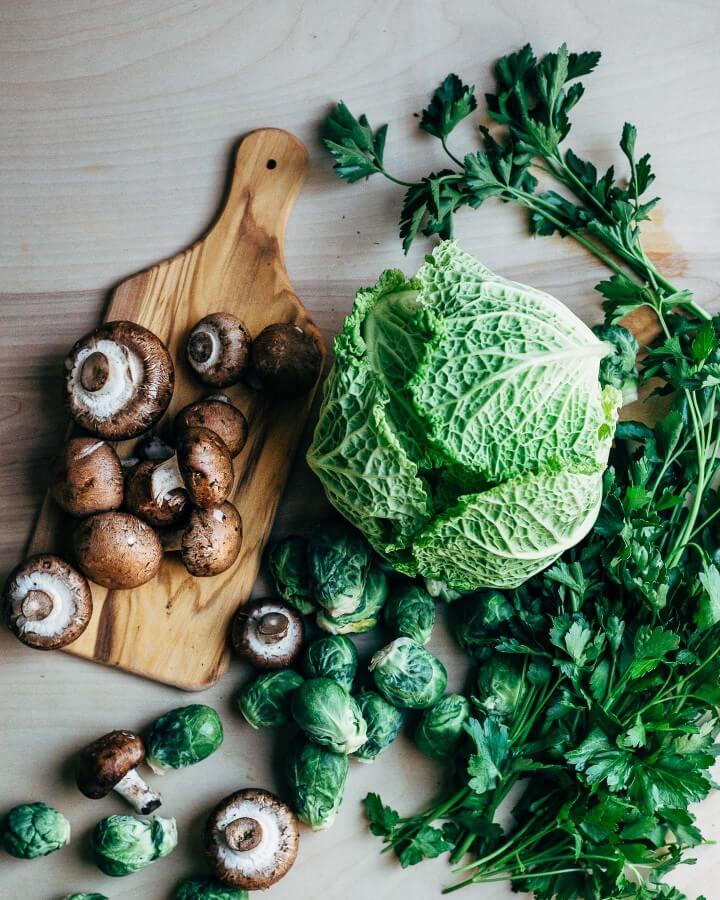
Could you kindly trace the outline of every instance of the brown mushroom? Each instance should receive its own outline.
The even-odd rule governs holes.
[[[151,527],[136,516],[123,512],[105,512],[83,520],[73,534],[73,547],[80,570],[90,579],[98,584],[111,589],[127,589],[137,587],[152,579],[158,572],[162,559],[162,547],[157,536]]]
[[[25,644],[36,649],[47,650],[59,649],[74,641],[85,631],[92,614],[92,599],[90,587],[85,577],[58,556],[47,554],[40,554],[28,558],[11,573],[6,583],[3,596],[5,615],[9,628]]]
[[[234,564],[240,552],[243,537],[242,520],[235,506],[227,501],[216,507],[203,509],[193,509],[184,528],[162,536],[164,549],[168,552],[179,550],[184,564],[190,574],[197,577],[206,577],[220,574]]]
[[[282,601],[268,598],[251,601],[239,609],[233,621],[231,638],[235,651],[258,668],[267,669],[277,669],[291,665],[300,652],[304,638],[304,623],[297,611]]]
[[[229,401],[225,394],[217,394],[190,404],[179,411],[174,420],[174,427],[176,436],[191,427],[201,427],[209,429],[220,437],[226,445],[232,458],[237,456],[245,445],[248,433],[248,423],[243,413]]]
[[[130,731],[114,730],[102,736],[83,749],[80,754],[76,780],[79,790],[89,799],[102,799],[114,790],[126,799],[138,813],[146,815],[158,808],[162,802],[161,797],[151,789],[137,772],[136,767],[145,759],[145,747],[140,737]]]
[[[173,491],[186,490],[192,504],[198,507],[207,508],[221,504],[228,496],[232,488],[234,476],[231,456],[223,440],[214,432],[202,427],[190,427],[181,431],[178,436],[175,456],[155,468],[151,477],[153,495],[158,503],[165,500]]]
[[[238,381],[247,367],[251,340],[248,330],[242,321],[232,314],[221,312],[207,315],[195,325],[189,334],[186,346],[186,354],[189,365],[201,381],[215,387],[225,387]]]
[[[266,889],[282,878],[295,862],[299,843],[299,827],[297,818],[290,808],[272,793],[261,789],[246,789],[235,792],[222,800],[209,815],[206,828],[206,850],[216,877],[226,884],[252,891]]]
[[[150,331],[132,322],[116,321],[107,323],[77,341],[65,361],[66,375],[65,390],[70,415],[83,429],[109,440],[120,440],[135,437],[148,430],[163,414],[171,400],[174,384],[173,363],[163,342]]]
[[[152,486],[152,477],[157,464],[147,461],[137,463],[128,473],[126,477],[125,502],[128,510],[154,527],[172,527],[182,520],[189,512],[189,499],[187,491],[183,488],[177,488],[155,496]]]
[[[315,338],[294,324],[277,323],[266,327],[253,342],[250,357],[250,382],[253,387],[262,387],[276,394],[287,396],[295,396],[306,392],[311,389],[319,377],[323,360],[322,353]]]
[[[114,448],[104,441],[93,437],[73,437],[65,445],[53,463],[51,493],[58,505],[72,516],[79,517],[119,508],[123,501],[123,472],[120,460]]]

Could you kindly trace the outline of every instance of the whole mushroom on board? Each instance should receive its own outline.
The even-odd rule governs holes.
[[[290,808],[272,793],[258,789],[244,789],[236,792],[223,799],[210,814],[206,829],[206,846],[209,859],[216,876],[225,883],[250,890],[264,890],[282,878],[292,866],[297,856],[299,837],[298,820]]]
[[[51,492],[54,499],[63,510],[76,518],[119,508],[123,501],[123,472],[121,462],[114,448],[106,442],[93,437],[73,437],[64,446],[53,463]]]
[[[229,495],[233,485],[234,476],[231,457],[225,442],[214,432],[204,427],[190,427],[181,431],[178,437],[175,456],[156,466],[151,475],[151,491],[157,504],[163,503],[171,493],[181,490],[186,491],[193,506],[207,508],[221,504]]]
[[[234,618],[231,633],[231,639],[236,652],[258,668],[267,669],[278,669],[291,665],[300,653],[304,637],[304,623],[297,611],[281,601],[269,598],[249,602],[239,609]]]
[[[163,554],[161,543],[152,528],[136,516],[123,512],[108,512],[95,515],[83,520],[73,534],[73,548],[79,568],[91,580],[98,584],[111,589],[127,589],[137,587],[152,579],[159,570]]]
[[[40,554],[28,558],[15,569],[8,578],[4,589],[3,602],[6,620],[11,631],[25,644],[36,649],[47,650],[59,649],[77,639],[86,629],[92,614],[92,599],[90,587],[85,577],[61,558],[51,554]]]
[[[253,342],[250,355],[250,382],[252,386],[264,388],[276,394],[287,396],[293,396],[305,393],[313,387],[319,377],[323,360],[322,353],[315,338],[296,325],[289,323],[277,323],[266,327]]]
[[[195,325],[189,334],[186,346],[186,355],[188,363],[198,378],[206,384],[216,387],[226,387],[239,381],[248,364],[251,339],[248,330],[242,321],[232,314],[221,312],[207,315]]]
[[[218,435],[224,442],[232,458],[239,454],[245,445],[248,433],[248,423],[243,413],[223,394],[216,394],[190,404],[179,411],[174,419],[174,427],[176,436],[191,427],[201,427],[206,428]]]
[[[154,527],[171,527],[182,521],[189,511],[189,499],[187,491],[180,487],[155,495],[153,491],[153,474],[157,467],[156,463],[145,460],[139,462],[128,472],[125,482],[125,503],[128,511],[147,522]]]
[[[217,506],[205,509],[193,509],[182,529],[176,529],[161,536],[162,544],[166,552],[179,551],[184,565],[189,573],[196,577],[207,577],[221,574],[234,564],[242,547],[243,533],[242,519],[235,506],[227,501]]]
[[[145,757],[146,753],[142,739],[130,731],[116,730],[108,733],[94,741],[82,750],[80,754],[76,780],[79,790],[89,799],[101,799],[114,790],[127,800],[137,812],[145,815],[151,813],[162,804],[161,797],[149,787],[136,770]]]
[[[132,322],[116,321],[107,323],[77,341],[65,361],[66,373],[65,392],[70,415],[78,425],[95,435],[111,440],[122,440],[138,436],[148,430],[166,410],[171,400],[174,386],[174,366],[164,343],[150,331]]]

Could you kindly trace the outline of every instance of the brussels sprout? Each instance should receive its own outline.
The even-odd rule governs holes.
[[[304,670],[307,678],[325,677],[333,679],[349,692],[351,691],[358,664],[358,654],[354,644],[350,639],[342,635],[331,636],[318,638],[306,647],[304,655]]]
[[[223,741],[223,729],[221,721],[216,711],[207,705],[194,704],[172,710],[159,718],[151,727],[145,743],[147,752],[146,761],[157,774],[164,774],[167,770],[183,768],[201,761],[216,751]]]
[[[97,823],[91,837],[91,846],[97,866],[107,875],[117,877],[128,875],[145,867],[158,859],[169,855],[177,846],[177,830],[175,820],[155,816],[150,820],[142,820],[129,815],[111,815]]]
[[[42,802],[36,802],[17,806],[10,810],[5,819],[2,830],[2,843],[5,850],[16,858],[31,859],[47,855],[61,848],[70,842],[71,830],[69,821],[58,811]]]
[[[633,334],[623,326],[617,325],[598,325],[592,329],[596,336],[607,344],[611,351],[600,360],[599,379],[601,386],[611,385],[621,391],[623,405],[637,400],[638,392],[639,376],[637,366],[637,355],[639,351],[639,343]]]
[[[253,728],[270,727],[277,727],[286,723],[290,716],[290,701],[292,695],[305,680],[301,675],[289,668],[261,674],[254,680],[243,686],[238,696],[238,704],[244,717]]]
[[[174,900],[248,900],[248,893],[245,889],[228,886],[216,880],[204,877],[185,880],[179,885],[174,894]]]
[[[270,574],[276,590],[280,597],[303,614],[309,614],[314,608],[313,599],[314,587],[308,564],[308,545],[305,539],[298,537],[290,537],[273,544],[268,555],[268,565]]]
[[[388,588],[387,575],[378,567],[373,565],[368,574],[360,604],[354,612],[340,616],[331,616],[323,610],[319,610],[316,619],[318,627],[333,634],[362,633],[373,629],[377,624],[379,614],[387,598]]]
[[[384,608],[384,614],[385,622],[390,631],[398,637],[403,636],[410,637],[418,643],[424,645],[429,641],[435,621],[435,604],[433,599],[427,592],[417,585],[406,585],[392,592]]]
[[[442,663],[421,645],[406,636],[395,640],[379,651],[373,656],[369,666],[370,671],[374,672],[375,684],[382,695],[392,704],[401,708],[423,709],[432,706],[444,693],[447,681],[446,670]]]
[[[367,738],[365,743],[351,755],[361,762],[370,763],[396,739],[404,721],[404,714],[376,692],[363,690],[356,697],[357,702],[367,726]]]
[[[108,896],[98,893],[89,893],[82,892],[78,893],[74,893],[66,896],[63,900],[109,900]]]
[[[464,725],[470,714],[470,705],[466,698],[457,694],[449,694],[423,713],[415,733],[415,743],[420,750],[428,756],[439,759],[450,757],[455,753],[464,736]]]
[[[338,524],[329,524],[320,529],[310,543],[308,560],[311,574],[314,581],[316,601],[333,617],[344,616],[354,612],[361,603],[371,560],[371,552],[368,544],[360,534],[346,526]]]
[[[322,830],[331,827],[341,804],[349,766],[347,755],[328,750],[310,741],[301,741],[292,749],[287,762],[286,774],[291,794],[291,804],[298,818],[315,830]]]
[[[480,666],[476,679],[477,697],[473,697],[473,701],[486,715],[507,721],[512,717],[524,692],[524,679],[522,669],[513,659],[505,655],[497,654]]]
[[[511,619],[516,614],[505,594],[497,590],[482,590],[465,596],[452,605],[450,611],[450,628],[457,642],[468,655],[479,660],[488,658],[504,623]]]
[[[291,706],[293,717],[309,738],[319,744],[339,753],[351,753],[360,747],[366,739],[366,724],[356,702],[345,689],[334,680],[327,678],[316,678],[306,681],[293,695]]]
[[[463,594],[453,589],[449,588],[446,582],[441,580],[429,578],[424,578],[425,588],[431,597],[442,600],[443,602],[450,603],[460,598]]]

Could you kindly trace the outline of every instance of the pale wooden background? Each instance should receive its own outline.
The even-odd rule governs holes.
[[[435,141],[414,131],[429,90],[451,69],[487,90],[491,60],[529,40],[541,51],[567,41],[572,49],[603,49],[604,59],[575,115],[573,147],[602,164],[617,160],[616,139],[625,118],[638,124],[640,148],[652,151],[663,204],[648,241],[677,281],[711,304],[719,295],[720,185],[716,172],[720,129],[719,7],[713,2],[654,2],[410,0],[392,2],[177,0],[0,0],[0,472],[0,575],[18,561],[45,484],[48,461],[61,439],[64,418],[58,401],[61,356],[77,336],[97,323],[109,288],[118,280],[193,241],[213,215],[222,193],[230,147],[241,133],[263,124],[289,128],[309,144],[311,174],[287,230],[287,264],[295,286],[328,338],[336,331],[357,287],[371,282],[384,266],[416,268],[428,246],[422,241],[404,261],[395,235],[399,195],[380,181],[350,188],[336,182],[317,143],[318,122],[331,101],[341,97],[376,123],[391,122],[387,164],[402,175],[423,173],[438,161]],[[43,799],[67,812],[74,826],[74,846],[34,864],[0,857],[0,896],[5,900],[52,900],[71,890],[100,890],[119,900],[165,900],[177,878],[201,868],[200,835],[206,809],[236,786],[276,785],[271,735],[250,733],[233,710],[232,695],[247,674],[239,664],[202,699],[218,707],[226,723],[226,743],[211,762],[164,778],[165,811],[178,817],[182,842],[173,856],[128,879],[105,879],[87,858],[86,835],[97,818],[124,810],[121,800],[85,801],[73,787],[71,757],[83,742],[113,727],[140,727],[163,711],[193,697],[65,656],[33,653],[0,632],[0,812],[21,801]],[[400,894],[422,900],[436,897],[448,874],[442,861],[403,872],[365,831],[358,799],[373,788],[406,811],[426,801],[442,773],[402,741],[373,767],[353,766],[340,821],[327,834],[304,834],[300,858],[292,874],[271,891],[271,898],[389,899]],[[550,289],[590,320],[599,317],[592,285],[603,272],[574,247],[559,240],[528,240],[518,211],[490,206],[459,217],[458,236],[467,248],[501,273]],[[318,488],[299,466],[278,522],[279,530],[299,528],[318,513]],[[720,853],[711,847],[700,852],[701,865],[680,871],[676,882],[690,893],[720,898]],[[449,663],[453,688],[461,684],[465,667],[441,628],[431,646]],[[705,805],[699,816],[710,835],[720,838],[720,798]],[[504,886],[469,891],[477,898],[507,897]]]

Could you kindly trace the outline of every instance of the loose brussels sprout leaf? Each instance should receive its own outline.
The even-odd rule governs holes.
[[[405,585],[392,591],[384,609],[384,616],[387,627],[397,637],[410,637],[418,643],[424,645],[429,641],[435,621],[435,604],[433,598],[422,588],[416,585]]]
[[[268,567],[276,590],[282,599],[303,614],[309,614],[314,608],[313,599],[314,587],[308,564],[308,545],[305,539],[298,537],[290,537],[273,544],[268,555]]]
[[[244,889],[231,887],[211,878],[195,878],[184,881],[175,891],[174,900],[248,900],[248,892]]]
[[[222,723],[216,711],[207,705],[194,704],[172,710],[159,718],[151,727],[145,742],[147,755],[145,760],[157,774],[164,774],[167,770],[183,768],[201,761],[216,751],[223,741],[223,730]]]
[[[354,758],[366,763],[370,763],[393,742],[400,732],[404,719],[404,715],[402,711],[396,708],[376,692],[363,690],[357,695],[356,700],[367,725],[367,738],[364,744],[352,754]]]
[[[299,819],[315,830],[329,829],[335,819],[342,800],[349,764],[347,756],[341,753],[332,752],[312,742],[302,740],[290,752],[287,764],[286,774],[291,794],[291,805]]]
[[[109,900],[108,896],[98,893],[74,893],[66,896],[63,900]]]
[[[477,696],[472,698],[474,702],[486,715],[508,722],[513,716],[524,693],[525,680],[520,666],[509,656],[497,654],[479,667],[476,682]]]
[[[366,724],[356,702],[341,685],[329,678],[316,678],[307,681],[294,693],[291,706],[293,716],[296,722],[311,740],[338,753],[350,753],[359,748],[366,739]]]
[[[59,812],[41,801],[17,806],[10,810],[5,819],[2,830],[2,843],[5,850],[16,858],[32,859],[50,854],[69,843],[71,834],[70,822]]]
[[[515,615],[515,611],[504,593],[496,590],[482,590],[465,596],[452,605],[450,611],[450,625],[452,633],[460,647],[470,656],[479,660],[486,659],[491,655],[497,636],[501,633],[503,625]]]
[[[470,714],[470,705],[466,698],[457,694],[451,694],[444,697],[423,713],[415,734],[416,745],[425,755],[438,759],[448,758],[455,753],[464,736],[464,725]]]
[[[145,867],[158,859],[166,856],[174,850],[177,844],[177,830],[175,820],[155,816],[150,820],[142,820],[129,815],[111,815],[97,823],[91,837],[91,846],[97,866],[107,875],[117,877],[128,875]]]
[[[633,334],[625,328],[619,325],[599,325],[592,329],[595,335],[606,344],[611,352],[600,361],[599,377],[600,384],[604,387],[609,385],[621,391],[623,406],[636,400],[638,396],[639,373],[637,367],[637,355],[639,351],[639,343]]]
[[[462,595],[461,593],[448,587],[447,582],[425,577],[424,580],[426,590],[433,598],[442,600],[443,602],[450,603],[460,598]]]
[[[347,526],[332,523],[321,528],[311,541],[308,556],[311,575],[314,581],[317,601],[331,616],[343,616],[354,612],[361,603],[371,560],[371,552],[367,543],[361,535]]]
[[[316,621],[319,628],[332,634],[364,633],[376,627],[379,614],[387,598],[388,588],[387,577],[380,567],[373,565],[368,574],[362,598],[359,606],[354,612],[343,616],[332,616],[321,610],[317,613]]]
[[[349,692],[351,691],[358,664],[358,654],[355,646],[350,639],[341,635],[335,635],[316,639],[305,648],[303,663],[305,673],[308,678],[326,677],[333,679]]]
[[[423,709],[432,706],[444,693],[447,682],[446,670],[442,663],[421,645],[407,637],[400,637],[373,655],[369,668],[374,673],[375,683],[381,694],[392,704],[401,708]]]
[[[277,727],[285,724],[290,719],[290,703],[292,694],[305,681],[300,674],[290,669],[265,672],[241,688],[238,698],[238,705],[244,717],[253,728],[270,727]]]

